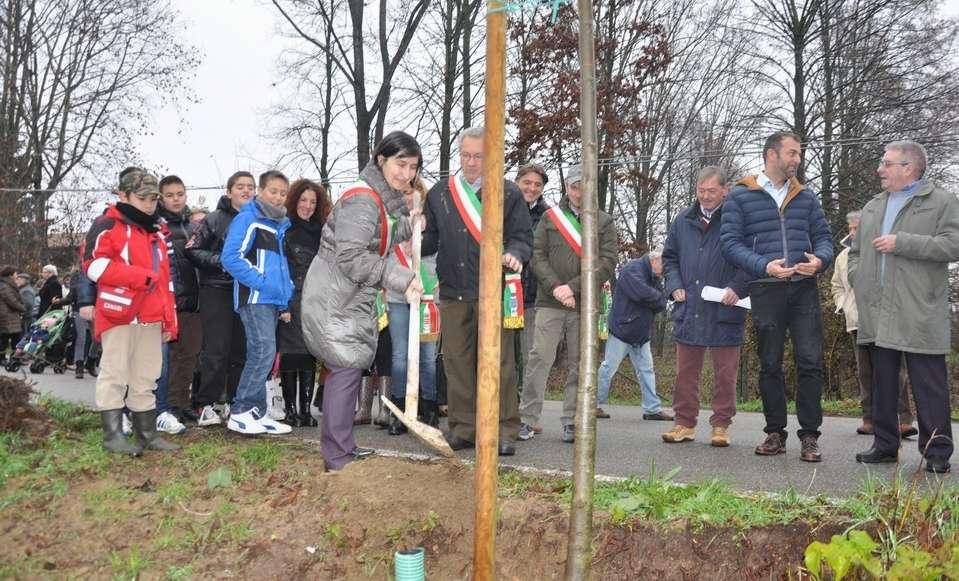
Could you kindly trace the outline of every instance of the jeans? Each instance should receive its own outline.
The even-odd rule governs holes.
[[[169,392],[169,343],[162,343],[162,364],[160,377],[157,381],[155,393],[156,401],[156,409],[158,415],[170,409],[170,405],[168,400]]]
[[[391,391],[394,399],[405,399],[407,380],[407,363],[409,335],[410,305],[405,303],[392,303],[388,304],[388,315],[390,323],[388,327],[392,344],[392,384]],[[436,372],[437,342],[420,342],[419,373],[419,395],[422,400],[436,401]]]
[[[265,415],[267,410],[266,391],[266,382],[271,371],[276,353],[276,330],[278,318],[278,309],[276,305],[260,304],[247,304],[239,307],[239,316],[243,324],[246,338],[246,361],[241,373],[236,395],[231,406],[231,414],[241,414],[255,407],[260,416]]]
[[[823,335],[821,306],[815,278],[807,278],[796,281],[754,282],[749,287],[753,311],[752,317],[757,337],[757,348],[761,367],[759,385],[766,422],[765,432],[786,435],[787,405],[783,367],[784,349],[787,333],[792,337],[797,380],[796,397],[799,437],[810,435],[818,437],[822,419],[821,399],[823,358],[822,351]]]
[[[650,414],[660,412],[662,403],[656,392],[656,386],[650,340],[641,345],[630,345],[611,335],[606,342],[604,359],[598,370],[598,404],[603,405],[608,401],[610,385],[613,376],[626,356],[629,356],[634,368],[635,374],[641,385],[642,393],[642,406],[645,413]]]

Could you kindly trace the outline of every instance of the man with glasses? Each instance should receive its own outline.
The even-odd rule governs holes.
[[[904,358],[915,398],[919,427],[918,448],[925,458],[927,472],[946,473],[950,471],[949,460],[953,452],[949,386],[945,356],[950,350],[950,336],[948,264],[959,259],[959,199],[926,179],[927,155],[923,146],[913,141],[897,141],[887,145],[878,169],[883,192],[871,199],[863,209],[859,227],[849,254],[849,279],[854,289],[859,316],[857,343],[868,348],[872,365],[872,411],[874,442],[870,449],[855,456],[858,463],[897,463],[902,430],[897,415],[900,369]]]
[[[481,126],[465,130],[459,137],[461,172],[435,184],[428,193],[425,214],[427,223],[422,245],[423,256],[437,253],[437,271],[440,289],[441,335],[444,368],[447,379],[448,418],[449,428],[447,439],[453,450],[474,447],[475,438],[479,297],[479,258],[482,233],[482,169],[485,132]],[[502,265],[505,273],[519,273],[530,257],[532,241],[530,215],[524,204],[523,196],[513,182],[504,182],[503,235]],[[513,330],[503,327],[501,344],[499,455],[511,455],[516,452],[512,442],[518,436],[520,421],[518,410],[517,381]],[[522,286],[517,279],[513,288]]]
[[[787,330],[792,339],[797,372],[796,401],[802,461],[819,462],[822,458],[818,443],[822,418],[822,318],[816,276],[827,269],[833,258],[833,241],[817,195],[795,178],[801,162],[800,138],[793,133],[779,132],[767,137],[763,149],[764,169],[756,176],[749,176],[739,181],[726,197],[723,207],[720,239],[723,258],[746,273],[761,369],[759,385],[766,422],[764,442],[755,449],[755,454],[770,456],[785,453],[787,410],[783,360]]]

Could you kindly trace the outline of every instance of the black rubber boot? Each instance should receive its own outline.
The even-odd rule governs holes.
[[[392,413],[390,415],[390,420],[388,430],[388,434],[392,436],[397,436],[406,433],[408,430],[404,423]],[[399,399],[394,397],[390,399],[398,409],[405,412],[405,399]]]
[[[106,450],[113,453],[135,456],[140,456],[142,453],[142,448],[136,445],[123,435],[122,430],[122,409],[100,411],[102,427],[104,435],[103,445]]]
[[[432,400],[421,400],[421,421],[433,427],[438,427],[439,423],[439,411],[438,404]]]
[[[297,371],[280,371],[280,382],[284,404],[285,415],[283,422],[295,427],[299,427],[303,425],[299,423],[300,419],[297,413],[296,403],[297,387]]]
[[[141,446],[145,449],[160,451],[175,451],[182,448],[178,445],[167,441],[158,435],[156,428],[156,420],[157,414],[155,409],[141,412],[131,412],[134,435],[135,433]]]
[[[299,381],[299,417],[301,426],[311,427],[315,427],[319,424],[312,414],[312,398],[313,398],[315,375],[312,369],[302,370],[298,371]]]

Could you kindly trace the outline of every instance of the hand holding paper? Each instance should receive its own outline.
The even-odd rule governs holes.
[[[704,286],[701,293],[702,299],[713,302],[722,302],[725,293],[725,289],[709,286]],[[751,309],[751,302],[749,297],[742,299],[735,303],[736,306],[747,309]]]

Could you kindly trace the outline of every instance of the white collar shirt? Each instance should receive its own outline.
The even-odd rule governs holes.
[[[771,179],[762,172],[759,172],[757,179],[759,186],[762,187],[764,191],[772,197],[776,204],[777,208],[781,208],[784,201],[787,195],[789,187],[789,180],[786,180],[781,187],[777,188]]]

